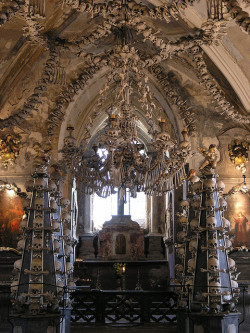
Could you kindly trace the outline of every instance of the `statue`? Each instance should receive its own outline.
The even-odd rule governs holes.
[[[218,152],[215,144],[211,144],[208,150],[205,149],[200,147],[198,149],[202,154],[205,158],[199,169],[201,170],[205,169],[204,172],[208,171],[208,169],[215,169],[217,165],[218,156]]]

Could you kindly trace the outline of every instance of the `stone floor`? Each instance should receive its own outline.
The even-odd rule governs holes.
[[[176,326],[159,324],[147,324],[143,325],[133,326],[128,326],[120,327],[108,325],[102,325],[98,326],[98,325],[93,326],[77,325],[71,326],[71,333],[103,333],[128,333],[126,332],[133,333],[178,333],[177,328]]]

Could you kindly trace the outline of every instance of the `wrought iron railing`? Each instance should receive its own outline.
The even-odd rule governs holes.
[[[72,304],[71,321],[79,323],[92,323],[115,324],[121,325],[128,324],[135,324],[159,322],[162,323],[176,323],[176,318],[177,296],[174,292],[133,291],[85,291],[78,289],[71,294]]]

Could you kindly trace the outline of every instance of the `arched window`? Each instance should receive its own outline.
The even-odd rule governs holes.
[[[118,195],[117,193],[105,198],[101,198],[96,194],[92,195],[92,218],[94,230],[100,230],[104,222],[109,221],[112,217],[112,215],[117,215],[118,207]],[[127,201],[124,205],[124,215],[131,215],[131,220],[138,222],[141,227],[145,228],[147,220],[147,196],[142,192],[137,193],[137,198],[132,198],[127,191]]]

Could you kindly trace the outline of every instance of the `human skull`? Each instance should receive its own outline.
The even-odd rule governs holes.
[[[222,224],[223,228],[227,230],[228,231],[232,230],[231,229],[231,226],[230,221],[223,217],[222,218]]]
[[[43,240],[39,238],[33,238],[32,245],[33,250],[39,250],[39,252],[42,248],[43,246],[42,242],[43,244]]]
[[[31,284],[30,285],[30,289],[31,293],[35,295],[39,295],[42,291],[42,284],[40,283],[33,283]]]
[[[18,241],[17,246],[17,250],[22,251],[24,250],[25,245],[25,241],[26,240],[22,239]]]
[[[16,271],[20,272],[21,271],[22,263],[22,259],[19,259],[15,261],[14,264],[14,271]]]
[[[216,228],[217,222],[216,218],[213,216],[209,216],[206,220],[207,229],[208,228],[212,230]]]
[[[65,245],[64,248],[65,255],[68,257],[69,256],[73,253],[73,247],[69,245]]]
[[[194,46],[190,48],[192,49],[190,49],[194,55],[195,54],[200,53],[200,47],[197,45]]]
[[[42,271],[42,260],[38,258],[35,258],[32,260],[31,269],[36,272],[41,271]]]
[[[58,206],[55,200],[53,199],[51,199],[50,202],[50,208],[52,213],[56,213],[58,209]]]
[[[67,262],[66,265],[66,270],[67,274],[72,274],[74,270],[74,266],[71,262]]]
[[[60,242],[58,240],[54,240],[53,243],[54,252],[57,253],[61,252],[60,251]]]
[[[201,202],[199,198],[198,199],[191,201],[191,207],[195,210],[199,210],[201,206]]]
[[[178,257],[182,258],[185,257],[185,248],[183,247],[177,247],[176,249],[176,253]]]
[[[209,293],[216,294],[220,293],[221,291],[221,287],[220,282],[212,281],[210,282],[209,283]]]
[[[73,291],[76,287],[76,285],[74,281],[68,281],[68,284],[67,285],[70,290],[68,291]]]
[[[227,201],[222,197],[220,198],[219,199],[220,208],[224,211],[228,210],[227,209]]]
[[[19,281],[13,281],[11,284],[11,294],[14,295],[17,293],[19,284]]]
[[[214,258],[209,258],[208,261],[208,268],[211,272],[212,271],[216,272],[219,268],[219,263],[218,259]]]
[[[188,271],[187,269],[188,273],[192,273],[192,275],[195,271],[195,258],[192,258],[188,260]]]
[[[209,239],[208,242],[208,248],[212,250],[215,250],[217,247],[217,240],[213,238],[211,239]]]
[[[198,230],[199,224],[199,219],[192,219],[190,223],[190,227],[192,231],[194,231]]]
[[[36,197],[38,198],[35,198],[35,210],[39,211],[41,212],[44,208],[44,198],[40,197]]]
[[[220,180],[218,181],[217,182],[217,188],[219,192],[223,192],[225,188],[225,184]]]
[[[61,218],[63,223],[70,223],[71,221],[71,214],[68,212],[63,212]]]
[[[186,212],[187,211],[189,207],[189,202],[187,200],[183,200],[180,202],[180,206],[182,210],[183,208]]]
[[[206,199],[205,203],[206,209],[208,212],[213,212],[215,207],[216,201],[215,203],[215,199],[211,198],[207,199]]]
[[[183,265],[179,264],[176,264],[175,267],[175,271],[177,275],[182,275],[184,271],[184,269]]]
[[[52,228],[54,232],[59,232],[60,230],[60,224],[57,219],[53,219],[52,222]]]
[[[220,305],[216,303],[212,303],[210,306],[210,312],[213,313],[219,313],[220,311],[221,306]]]
[[[198,243],[197,245],[197,240],[196,239],[192,239],[191,241],[190,239],[189,246],[189,250],[191,253],[195,253],[197,249]]]
[[[200,178],[197,176],[193,176],[190,178],[190,182],[192,185],[192,189],[194,185],[194,184],[198,182],[199,182]]]
[[[232,272],[236,271],[236,266],[235,262],[232,258],[228,258],[228,264],[230,272]]]
[[[63,295],[64,291],[64,284],[63,283],[58,281],[57,284],[57,293],[59,296]]]
[[[110,128],[107,133],[108,139],[112,141],[117,139],[119,137],[119,133],[118,129],[112,128]]]
[[[63,208],[67,208],[70,204],[70,200],[67,198],[61,198],[60,203],[60,204]]]
[[[48,183],[48,187],[49,191],[53,193],[56,192],[57,192],[57,186],[55,182],[51,180],[49,180]]]
[[[204,181],[204,185],[205,189],[209,192],[213,192],[215,190],[216,186],[216,182],[212,179],[208,179]]]
[[[166,143],[169,141],[170,137],[169,133],[165,131],[161,131],[163,132],[158,133],[156,137],[156,142],[160,144],[161,146],[165,147]]]
[[[35,180],[35,184],[34,186],[37,191],[44,191],[46,189],[47,185],[47,183],[45,179],[43,178],[38,178],[36,179]]]
[[[179,216],[178,219],[178,223],[182,226],[186,226],[188,222],[188,218],[184,216]]]
[[[33,221],[33,225],[34,229],[42,229],[43,227],[43,217],[38,217],[40,216],[36,217],[35,217]]]
[[[60,261],[55,261],[55,267],[56,273],[60,273],[62,270],[62,265]]]
[[[186,233],[182,231],[179,231],[177,234],[177,238],[178,242],[184,242],[186,239]]]

